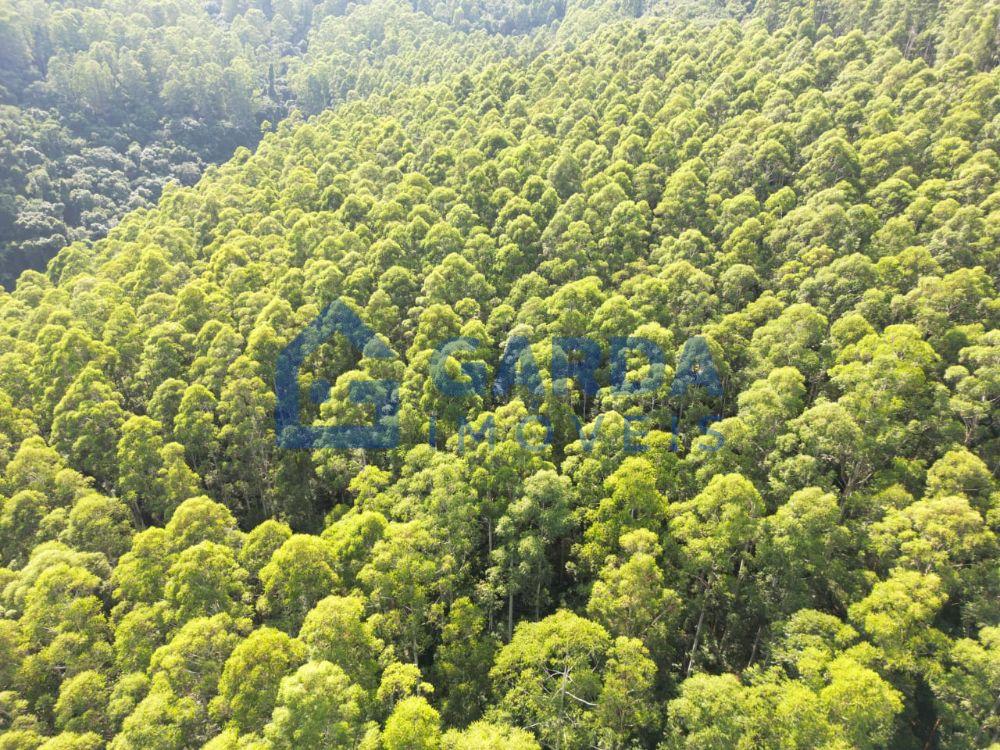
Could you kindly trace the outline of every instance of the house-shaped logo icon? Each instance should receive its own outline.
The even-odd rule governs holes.
[[[275,379],[276,401],[276,436],[279,447],[290,449],[389,449],[398,446],[399,434],[397,415],[399,407],[398,382],[391,380],[365,380],[352,382],[349,389],[349,399],[355,404],[371,404],[374,408],[374,424],[369,426],[351,425],[303,425],[301,419],[300,386],[299,379],[300,369],[307,358],[335,334],[342,334],[355,349],[368,358],[391,359],[397,356],[361,320],[355,312],[342,301],[336,300],[330,304],[282,350],[277,359]],[[314,402],[321,403],[329,396],[329,382],[317,381],[310,392]]]

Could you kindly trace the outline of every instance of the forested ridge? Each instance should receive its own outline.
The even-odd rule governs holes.
[[[127,213],[104,240],[68,243],[42,272],[26,271],[0,304],[0,749],[362,749],[968,749],[1000,746],[1000,427],[1000,297],[1000,84],[996,3],[772,3],[757,6],[580,4],[517,39],[507,37],[511,7],[461,5],[465,25],[449,9],[371,5],[331,19],[284,79],[311,102],[188,188],[169,182],[155,205]],[[303,424],[365,425],[374,415],[351,399],[352,383],[399,381],[398,449],[283,450],[275,433],[275,366],[283,349],[334,300],[348,305],[394,354],[382,359],[336,335],[311,355],[299,378]],[[510,392],[447,396],[433,381],[436,348],[458,335],[482,344],[443,360],[454,380],[478,363],[493,380],[512,341],[528,339],[540,378],[520,378]],[[553,340],[585,336],[603,351],[597,396],[552,383]],[[616,336],[649,339],[669,355],[663,366],[630,356],[625,378],[657,389],[613,389],[608,353]],[[686,342],[705,341],[723,387],[671,390]],[[422,53],[422,27],[440,30]]]
[[[406,84],[431,82],[492,57],[530,56],[553,40],[578,39],[614,19],[653,13],[682,17],[763,18],[771,28],[781,24],[792,6],[779,0],[764,3],[712,0],[573,0],[569,17],[565,0],[456,1],[431,3],[426,0],[249,0],[97,0],[3,0],[0,4],[0,284],[9,290],[23,269],[42,270],[57,250],[74,241],[100,239],[128,211],[155,203],[165,182],[193,185],[207,165],[227,160],[238,146],[254,148],[263,132],[294,111],[312,115],[341,101]],[[827,23],[836,34],[860,27],[886,37],[911,57],[934,58],[963,51],[996,63],[996,13],[967,0],[945,2],[822,4],[815,9],[816,23]]]

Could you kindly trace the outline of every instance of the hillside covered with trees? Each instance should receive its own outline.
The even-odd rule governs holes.
[[[561,17],[564,7],[547,1],[494,8],[478,5],[426,7],[394,0],[377,0],[371,5],[335,1],[202,3],[198,0],[88,1],[4,0],[0,4],[0,284],[9,289],[24,269],[42,270],[54,253],[72,241],[102,238],[126,212],[155,203],[165,182],[194,185],[207,165],[229,159],[238,146],[255,147],[262,133],[298,107],[310,113],[363,92],[380,73],[398,84],[419,70],[426,80],[431,49],[441,52],[440,59],[463,61],[505,43],[502,34],[516,37]]]
[[[252,18],[264,19],[254,59],[192,63],[192,92],[210,71],[281,69],[282,96],[247,87],[247,133],[289,100],[300,110],[268,130],[253,151],[230,142],[184,161],[194,171],[232,146],[232,160],[165,188],[155,205],[126,213],[104,240],[68,241],[43,272],[30,270],[0,300],[0,750],[500,750],[876,750],[996,750],[1000,745],[1000,329],[1000,85],[996,3],[774,1],[761,5],[581,3],[563,9],[450,3],[403,7],[380,0],[370,6],[319,10],[297,26],[285,5],[204,9],[225,22],[175,36],[201,55],[227,54],[203,35],[249,34]],[[395,381],[397,448],[282,448],[276,426],[278,364],[285,349],[333,301],[347,305],[381,343],[358,351],[339,333],[310,353],[298,379],[303,424],[361,425],[379,418],[353,395]],[[565,339],[594,341],[601,353],[594,394],[580,378],[552,379]],[[721,387],[672,388],[693,339],[706,345]],[[613,342],[632,335],[668,353],[660,364],[635,353],[624,360],[626,388],[614,388]],[[492,384],[514,353],[519,364],[511,387],[442,391],[438,374],[472,385],[478,368]],[[55,61],[29,85],[4,81],[6,91],[58,91]],[[154,19],[140,65],[171,62]],[[61,137],[35,114],[19,109],[30,138]],[[271,59],[307,29],[308,41],[283,68]],[[479,345],[438,355],[442,343],[462,335]],[[90,70],[101,46],[86,44],[74,61]]]

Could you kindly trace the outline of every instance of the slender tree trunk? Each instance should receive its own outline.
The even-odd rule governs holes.
[[[534,618],[537,622],[540,618],[540,593],[542,585],[540,575],[536,584],[535,601],[535,616]]]
[[[128,504],[131,510],[135,524],[137,530],[141,531],[145,529],[145,524],[138,504],[133,500],[129,499]]]
[[[754,662],[759,644],[763,626],[758,626],[749,659],[745,669],[748,669]]]
[[[486,562],[487,568],[492,559],[493,543],[492,519],[487,516],[486,521],[488,544],[488,553]],[[487,615],[488,617],[488,631],[492,633],[494,625],[494,612],[495,608],[492,597],[490,597],[490,604]]]
[[[564,716],[565,698],[567,690],[568,672],[568,668],[564,668],[561,683],[559,710],[559,730],[557,736],[556,750],[561,750],[563,742],[564,726]]]
[[[690,652],[686,673],[688,677],[692,674],[694,663],[696,653],[703,627],[708,602],[707,595],[711,582],[711,576],[705,580],[702,596],[702,603]]]
[[[508,642],[512,639],[513,619],[513,604],[514,596],[513,585],[510,585],[508,589],[508,606],[507,629],[507,638]]]
[[[704,622],[704,618],[707,606],[707,599],[703,599],[703,601],[697,624],[686,671],[686,676],[690,677],[693,670],[694,661],[698,645]]]

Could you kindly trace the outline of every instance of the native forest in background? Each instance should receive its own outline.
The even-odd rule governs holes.
[[[0,750],[963,750],[1000,748],[1000,41],[997,0],[412,0],[323,0],[0,0],[0,267],[7,292],[0,291]],[[275,364],[282,349],[334,299],[347,303],[396,355],[391,360],[356,351],[338,334],[310,355],[300,377],[304,424],[365,425],[373,416],[350,398],[352,383],[398,380],[400,446],[391,450],[280,449],[275,434]],[[478,362],[493,376],[510,341],[528,339],[540,372],[504,394],[442,395],[430,370],[437,345],[461,334],[482,344],[444,360],[452,376]],[[553,339],[588,336],[604,350],[596,395],[552,386]],[[626,377],[655,389],[612,389],[607,354],[613,338],[632,335],[655,341],[668,354],[664,365],[629,357]],[[685,341],[707,342],[723,391],[670,389]]]

